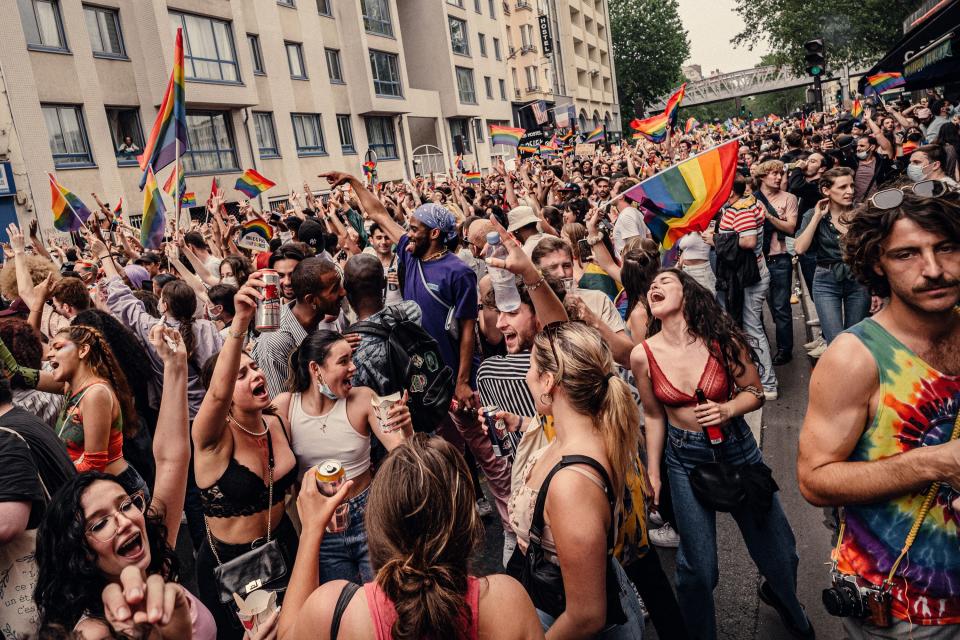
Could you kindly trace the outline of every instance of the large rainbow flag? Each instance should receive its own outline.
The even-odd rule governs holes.
[[[878,95],[889,90],[905,85],[905,81],[901,73],[895,72],[883,72],[870,76],[866,76],[867,84],[864,90],[865,95],[872,93]]]
[[[90,216],[91,212],[87,207],[77,196],[57,182],[53,174],[48,174],[50,182],[52,199],[51,207],[54,218],[54,225],[57,230],[64,232],[73,232],[79,230]]]
[[[235,189],[240,191],[245,194],[248,198],[253,198],[276,185],[276,183],[266,178],[253,169],[247,169],[241,177],[236,180]]]
[[[654,143],[660,143],[665,140],[670,129],[676,125],[679,114],[679,107],[685,95],[686,82],[671,95],[666,104],[665,110],[661,113],[641,120],[636,118],[630,123],[632,128],[636,130],[640,136]],[[638,139],[636,133],[633,139]]]
[[[702,231],[727,199],[731,190],[736,172],[739,139],[734,139],[685,160],[643,181],[625,192],[624,196],[636,201],[643,211],[646,225],[663,248],[670,249],[684,235],[692,231]]]
[[[521,138],[526,130],[522,128],[515,128],[492,124],[489,125],[491,140],[492,145],[504,145],[517,147]]]
[[[187,133],[185,99],[185,85],[183,39],[182,29],[178,28],[177,32],[173,68],[165,94],[149,137],[146,142],[142,154],[139,158],[140,168],[143,172],[139,188],[143,189],[147,180],[147,168],[156,172],[173,162],[187,150]]]
[[[148,166],[144,192],[143,216],[141,226],[140,241],[145,249],[158,249],[163,241],[166,218],[166,212],[152,168]]]

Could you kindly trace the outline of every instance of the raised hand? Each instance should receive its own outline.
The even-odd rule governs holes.
[[[15,255],[19,253],[23,253],[25,249],[25,244],[24,237],[18,226],[14,223],[10,223],[7,228],[7,233],[10,243],[10,245]]]
[[[120,584],[112,583],[106,586],[102,593],[104,616],[113,629],[134,638],[157,638],[156,631],[162,639],[188,638],[192,636],[192,623],[189,603],[182,587],[174,582],[167,582],[158,574],[147,576],[142,569],[132,565],[124,568],[120,576]]]

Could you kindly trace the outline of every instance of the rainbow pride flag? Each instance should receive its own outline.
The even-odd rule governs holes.
[[[197,205],[196,196],[195,192],[183,192],[181,195],[181,207],[193,207]]]
[[[464,179],[466,183],[471,184],[480,184],[482,180],[482,174],[478,171],[471,172],[467,172],[463,174]]]
[[[273,238],[273,231],[267,221],[260,217],[255,217],[247,221],[242,224],[241,237],[250,233],[254,233],[262,237],[264,240],[269,241]]]
[[[163,240],[166,223],[166,212],[157,182],[152,168],[148,166],[144,192],[143,214],[141,228],[140,241],[144,248],[151,249],[158,249]]]
[[[273,187],[276,183],[266,178],[253,169],[247,169],[241,177],[236,180],[235,189],[242,192],[249,198],[254,198],[259,194]]]
[[[691,133],[700,123],[693,117],[687,118],[684,128],[684,133],[687,134]]]
[[[526,153],[533,154],[538,153],[539,149],[536,145],[519,145],[516,150],[520,153]]]
[[[572,128],[559,136],[558,140],[561,142],[565,142],[569,141],[573,138],[574,132]]]
[[[50,180],[52,201],[51,208],[54,218],[54,225],[57,230],[64,232],[73,232],[79,230],[91,215],[90,209],[73,193],[58,183],[53,174],[48,174]]]
[[[908,140],[903,143],[902,148],[902,156],[908,156],[920,146],[919,143],[912,141]]]
[[[604,130],[602,125],[587,134],[584,143],[596,143],[601,141],[605,139],[605,135]]]
[[[685,160],[643,181],[625,192],[624,196],[636,201],[643,212],[646,225],[663,248],[670,249],[684,235],[692,231],[702,231],[727,199],[731,190],[736,172],[739,139],[734,139]]]
[[[122,214],[122,209],[123,197],[121,196],[118,201],[117,205],[114,208],[112,213],[115,218]]]
[[[515,147],[519,145],[520,139],[525,132],[525,129],[508,127],[494,124],[490,124],[489,127],[492,145],[505,145]]]
[[[635,133],[633,139],[645,138],[653,143],[660,143],[665,140],[671,127],[676,126],[679,113],[679,107],[685,95],[686,82],[669,97],[663,113],[640,120],[635,118],[630,124],[632,128],[639,133],[639,138]]]
[[[851,108],[851,116],[856,119],[860,119],[863,113],[863,106],[859,99],[854,99]]]
[[[177,29],[173,68],[166,91],[151,132],[144,146],[143,154],[139,156],[140,168],[143,172],[140,185],[142,191],[147,180],[147,168],[158,171],[171,163],[188,149],[185,100],[185,84],[183,42],[182,28]]]
[[[173,170],[163,186],[163,189],[175,202],[178,191],[182,196],[186,191],[186,183],[181,160],[178,158]]]
[[[872,93],[878,95],[885,92],[905,85],[905,81],[901,73],[895,72],[882,72],[871,76],[867,76],[867,85],[864,90],[865,95]]]

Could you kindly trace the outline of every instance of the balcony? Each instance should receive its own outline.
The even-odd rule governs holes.
[[[528,10],[533,10],[532,4],[526,0],[517,0],[516,4],[516,8],[519,10],[525,9]]]
[[[506,15],[511,15],[511,9],[509,4],[510,3],[505,0],[502,4],[503,6],[503,13]]]
[[[521,55],[528,53],[537,53],[537,47],[531,43],[526,45],[522,45],[520,51]]]
[[[528,86],[526,91],[528,94],[535,93],[539,93],[541,90],[540,86],[534,85],[532,86]]]

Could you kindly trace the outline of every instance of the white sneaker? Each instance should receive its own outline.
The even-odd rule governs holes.
[[[766,401],[774,401],[778,399],[778,391],[775,387],[774,389],[765,389],[763,393]]]
[[[806,350],[811,351],[823,344],[826,344],[822,336],[820,336],[814,340],[803,345]]]
[[[678,534],[669,523],[665,523],[660,527],[649,531],[648,535],[650,542],[656,546],[666,548],[676,548],[679,546],[680,538]]]
[[[482,518],[492,515],[493,511],[492,507],[486,498],[480,498],[476,503],[478,515]]]
[[[656,509],[649,511],[648,516],[648,523],[654,527],[652,528],[657,528],[663,525],[664,521],[662,517]]]
[[[808,355],[813,358],[819,358],[824,354],[827,349],[827,345],[825,342],[821,345],[820,345],[808,352]]]

